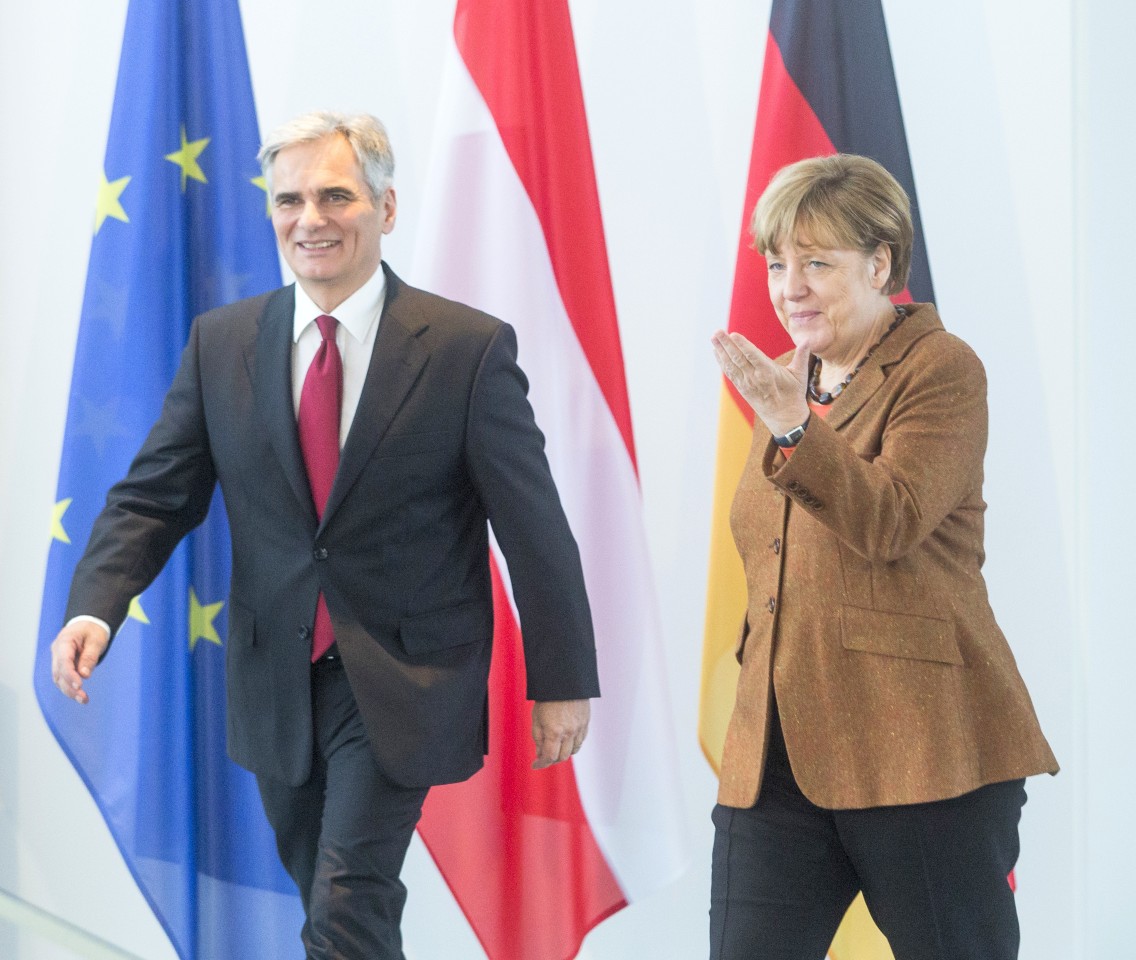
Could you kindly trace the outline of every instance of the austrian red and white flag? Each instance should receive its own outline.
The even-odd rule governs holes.
[[[530,399],[546,439],[550,465],[581,554],[596,632],[602,698],[593,702],[588,742],[571,762],[532,772],[531,705],[526,702],[518,625],[501,556],[493,554],[497,611],[490,711],[490,756],[486,767],[467,783],[432,789],[418,830],[490,960],[564,960],[576,956],[586,932],[611,914],[678,876],[687,861],[681,795],[663,670],[660,622],[649,570],[623,361],[567,0],[459,0],[411,282],[500,317],[517,329],[520,362],[530,381]]]

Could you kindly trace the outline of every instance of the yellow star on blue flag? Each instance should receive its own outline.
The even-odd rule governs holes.
[[[55,503],[52,511],[51,528],[51,536],[53,541],[58,541],[69,545],[71,541],[62,523],[63,516],[72,503],[74,498],[65,498]]]
[[[192,653],[200,639],[221,646],[221,640],[212,622],[224,605],[224,601],[208,604],[201,604],[192,585],[189,589],[190,608],[188,629],[189,639],[189,648]]]
[[[265,195],[266,216],[271,217],[272,209],[271,197],[267,181],[265,177],[262,175],[250,179],[251,183],[261,189]]]
[[[180,135],[181,145],[179,150],[165,155],[165,159],[179,166],[181,177],[180,181],[182,193],[186,191],[187,177],[203,183],[208,182],[197,160],[210,142],[210,138],[204,138],[192,141],[187,141],[185,128],[183,124],[180,129]]]
[[[121,203],[120,198],[132,178],[126,175],[109,183],[104,171],[100,171],[100,182],[96,202],[96,215],[94,233],[97,235],[108,216],[128,223],[129,219]]]
[[[149,625],[150,621],[141,604],[141,596],[136,596],[131,601],[128,610],[127,618],[135,620],[145,625]]]

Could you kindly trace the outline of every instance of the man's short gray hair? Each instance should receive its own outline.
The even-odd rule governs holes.
[[[351,115],[330,111],[315,111],[297,117],[283,124],[270,133],[261,148],[257,157],[267,184],[270,198],[272,189],[272,166],[281,150],[298,144],[314,142],[337,133],[345,137],[355,153],[373,200],[376,204],[392,183],[394,168],[394,157],[385,127],[376,117],[364,113]]]

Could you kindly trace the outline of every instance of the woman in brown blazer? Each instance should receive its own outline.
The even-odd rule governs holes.
[[[731,510],[731,527],[745,567],[749,605],[739,641],[740,679],[723,755],[712,874],[711,949],[712,960],[821,960],[846,908],[859,890],[898,960],[1010,960],[1018,955],[1018,924],[1008,876],[1015,864],[1025,776],[1058,770],[1008,646],[992,615],[983,578],[983,460],[988,430],[983,366],[966,344],[945,331],[932,304],[892,304],[907,283],[913,234],[908,199],[892,175],[868,158],[842,155],[803,161],[780,170],[760,200],[751,224],[756,250],[767,259],[771,301],[797,349],[775,362],[739,334],[715,333],[713,346],[722,370],[756,412],[754,440]]]

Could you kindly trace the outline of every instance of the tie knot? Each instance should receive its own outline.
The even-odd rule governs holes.
[[[324,340],[329,340],[334,341],[338,322],[334,317],[327,315],[322,315],[316,318],[316,323]]]

